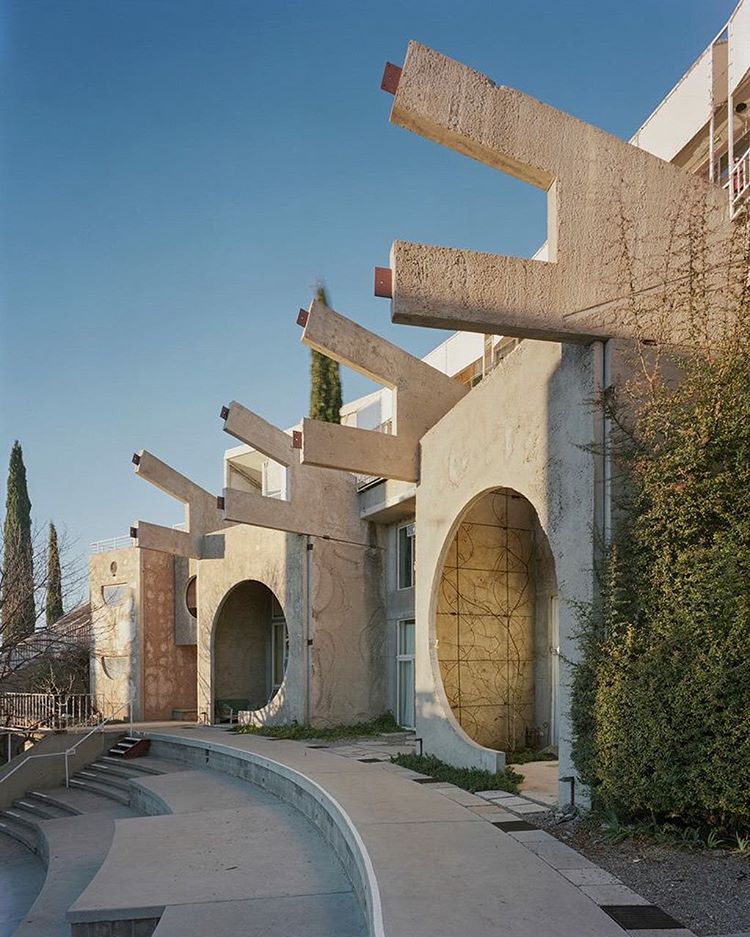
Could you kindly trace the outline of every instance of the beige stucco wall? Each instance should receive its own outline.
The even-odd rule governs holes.
[[[196,652],[194,646],[175,644],[174,610],[175,606],[175,559],[171,554],[139,549],[141,572],[141,643],[142,683],[141,718],[145,720],[160,720],[171,719],[175,708],[190,712],[196,708]]]
[[[174,614],[175,604],[175,576],[174,557],[169,554],[134,547],[91,555],[89,579],[94,640],[91,664],[91,690],[97,697],[100,710],[108,716],[129,701],[134,703],[134,716],[139,719],[156,720],[171,719],[174,709],[194,710],[196,705],[196,671],[194,646],[178,646],[175,642]],[[119,589],[117,605],[106,604],[103,590]]]
[[[596,494],[597,465],[591,449],[599,418],[594,409],[596,348],[525,341],[422,439],[421,481],[417,491],[417,549],[416,652],[417,733],[423,737],[425,750],[457,764],[497,766],[496,752],[479,746],[464,732],[453,713],[441,679],[436,626],[439,590],[444,562],[466,509],[483,494],[499,487],[510,488],[527,498],[534,508],[554,559],[560,599],[560,651],[563,659],[576,657],[574,603],[590,600],[593,588],[594,528],[598,516]],[[557,701],[562,710],[560,738],[561,776],[570,773],[569,738],[565,712],[567,693],[563,688]],[[560,683],[566,685],[568,675],[561,659]]]
[[[97,706],[106,717],[129,701],[139,701],[141,689],[141,663],[139,639],[140,593],[140,560],[138,548],[130,548],[91,555],[89,567],[90,596],[92,613],[93,647],[90,665],[91,692],[97,697]],[[103,590],[108,587],[120,588],[117,604],[109,605],[104,601]]]

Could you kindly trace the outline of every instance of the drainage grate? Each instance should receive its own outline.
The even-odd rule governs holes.
[[[439,779],[434,778],[430,777],[426,777],[424,778],[412,778],[413,781],[419,784],[426,784],[441,783]]]
[[[602,910],[623,928],[627,930],[649,929],[683,929],[683,925],[660,908],[654,905],[601,905]]]
[[[380,763],[386,760],[384,759],[372,757],[368,758],[362,758],[358,759],[359,762],[368,764],[373,763]]]
[[[501,821],[492,823],[492,825],[506,832],[529,831],[539,829],[527,821],[521,820],[513,820],[511,821]]]

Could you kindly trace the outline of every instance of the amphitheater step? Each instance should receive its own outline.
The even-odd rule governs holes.
[[[123,805],[128,806],[130,801],[129,795],[122,790],[112,786],[105,781],[94,781],[77,775],[70,779],[70,787],[75,789],[84,791],[116,801]]]
[[[109,757],[126,760],[142,757],[148,753],[150,746],[150,740],[137,737],[127,736],[110,749],[108,753]]]

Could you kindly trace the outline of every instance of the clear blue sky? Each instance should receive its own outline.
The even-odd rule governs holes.
[[[390,97],[378,89],[384,61],[400,62],[412,37],[619,136],[628,137],[705,47],[732,11],[733,0],[660,0],[512,3],[505,0],[356,3],[275,0],[7,0],[1,3],[2,157],[1,167],[0,473],[4,479],[12,439],[23,443],[35,518],[41,524],[52,518],[86,549],[90,540],[124,534],[136,518],[171,523],[181,519],[181,507],[133,476],[129,455],[144,446],[215,492],[221,488],[221,455],[233,441],[220,431],[219,407],[234,397],[284,427],[307,411],[308,354],[294,320],[317,277],[325,277],[335,309],[422,355],[446,334],[390,325],[388,302],[372,298],[372,267],[387,264],[390,244],[396,237],[528,256],[544,238],[544,200],[539,192],[388,124]],[[345,397],[364,392],[361,379],[344,372]]]

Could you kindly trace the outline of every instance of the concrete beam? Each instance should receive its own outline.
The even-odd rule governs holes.
[[[181,531],[139,521],[131,534],[137,541],[137,546],[186,557],[199,558],[202,552],[202,539],[206,534],[223,529],[227,524],[218,509],[215,497],[164,462],[145,450],[140,450],[132,459],[137,475],[185,505],[185,530]]]
[[[368,524],[360,519],[355,479],[353,475],[302,464],[299,449],[295,448],[291,437],[234,400],[230,405],[222,410],[225,431],[287,468],[288,500],[268,497],[256,492],[227,488],[222,493],[222,516],[226,521],[361,544],[368,544]]]
[[[596,338],[651,338],[683,344],[691,342],[693,324],[682,310],[684,303],[672,301],[683,287],[695,254],[696,218],[702,219],[702,237],[713,253],[706,266],[720,288],[719,260],[726,257],[731,232],[726,195],[721,189],[617,138],[509,87],[498,86],[485,76],[418,43],[411,42],[395,90],[390,121],[548,192],[548,261],[538,261],[396,241],[391,252],[391,315],[395,322],[541,339],[589,342]]]
[[[417,481],[419,461],[418,449],[419,439],[453,407],[469,391],[466,386],[336,312],[317,299],[299,316],[303,329],[302,342],[394,391],[393,425],[395,436],[349,427],[307,420],[303,424],[302,463],[409,481]]]

